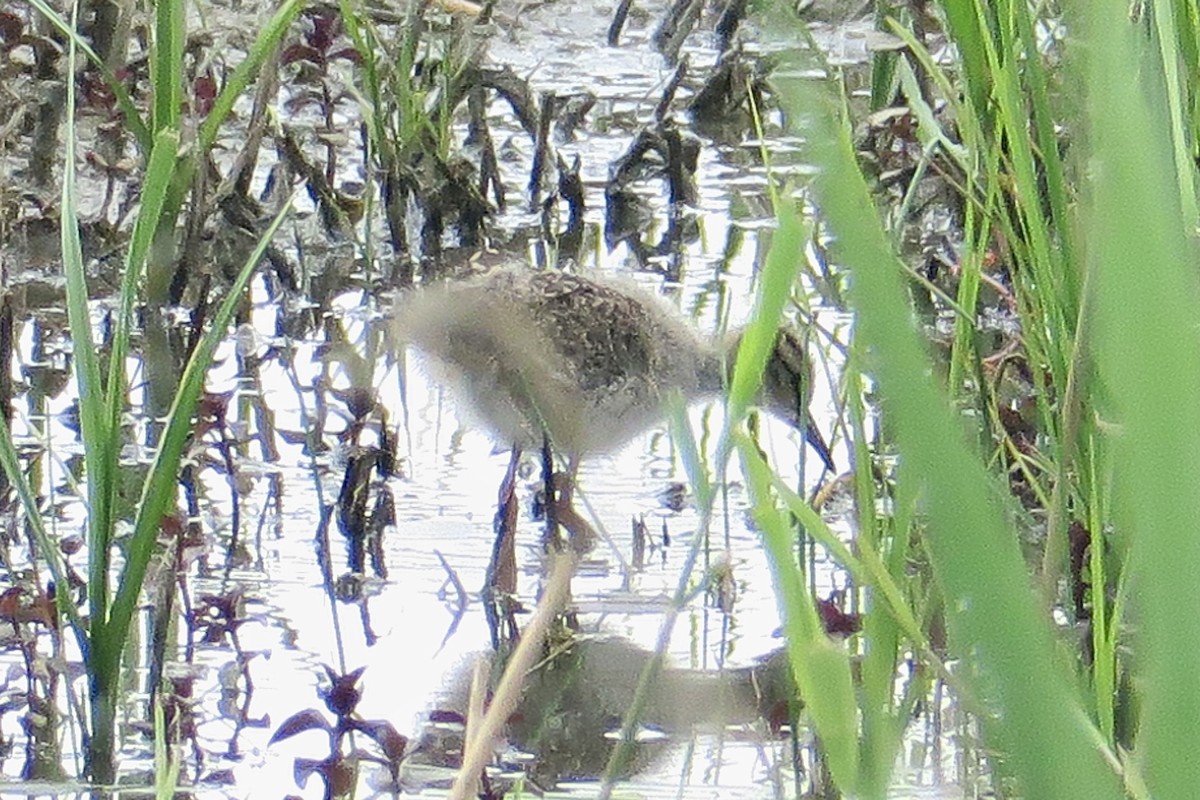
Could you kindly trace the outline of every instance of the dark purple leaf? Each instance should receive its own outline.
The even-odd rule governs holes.
[[[329,733],[333,730],[319,710],[309,708],[299,712],[285,720],[271,737],[269,744],[273,744],[300,733],[310,730],[321,730]]]

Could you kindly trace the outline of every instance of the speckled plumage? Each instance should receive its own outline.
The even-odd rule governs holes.
[[[470,279],[418,289],[403,296],[396,310],[396,327],[399,340],[413,345],[427,357],[434,378],[448,384],[459,400],[502,441],[528,447],[540,445],[545,431],[553,444],[573,457],[612,450],[662,418],[664,401],[677,389],[688,400],[719,393],[723,382],[722,347],[702,337],[675,310],[631,285],[591,279],[567,273],[504,268]],[[806,405],[812,372],[799,341],[782,332],[764,378],[764,404],[801,430],[810,424]]]

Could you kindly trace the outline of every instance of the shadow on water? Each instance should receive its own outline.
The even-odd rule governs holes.
[[[598,780],[604,772],[623,716],[632,702],[642,672],[653,654],[621,638],[578,636],[552,647],[527,680],[520,706],[508,721],[508,747],[501,750],[509,770],[523,768],[536,786],[553,787],[564,781]],[[779,652],[758,663],[725,671],[669,668],[658,677],[645,711],[635,754],[622,777],[633,776],[697,733],[736,736],[745,741],[768,742],[788,716],[787,706],[795,694],[785,658]],[[411,763],[458,767],[464,729],[469,670],[456,674],[430,715],[429,723],[416,743]],[[775,731],[768,727],[774,719]]]

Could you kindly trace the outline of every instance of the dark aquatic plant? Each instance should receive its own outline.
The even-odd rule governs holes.
[[[146,119],[121,79],[90,46],[74,25],[43,0],[30,0],[30,4],[71,43],[71,47],[83,53],[91,65],[99,70],[107,88],[115,98],[128,131],[132,133],[144,158],[148,160],[155,145],[155,135],[168,128],[177,128],[182,107],[183,69],[186,34],[183,8],[176,3],[160,3],[155,6],[152,78],[155,98],[151,119]],[[260,68],[304,5],[303,0],[287,0],[261,28],[248,54],[210,102],[204,101],[206,115],[198,133],[196,153],[207,154],[215,141],[218,129],[252,81]],[[181,186],[189,188],[194,162]],[[207,87],[198,87],[200,96],[208,93]]]
[[[342,675],[326,665],[324,671],[330,684],[318,690],[326,707],[335,717],[331,724],[323,712],[315,708],[302,709],[281,723],[269,742],[273,744],[311,730],[324,731],[329,737],[329,754],[321,759],[296,758],[294,766],[296,781],[303,788],[310,776],[319,775],[326,784],[326,797],[347,797],[354,788],[358,762],[364,760],[382,764],[389,770],[392,786],[398,788],[400,765],[407,751],[408,740],[388,721],[366,720],[358,715],[357,707],[362,695],[358,685],[363,668]],[[379,755],[356,751],[349,755],[343,752],[343,739],[355,732],[364,734],[377,744]]]

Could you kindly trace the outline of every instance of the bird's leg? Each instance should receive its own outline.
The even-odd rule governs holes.
[[[573,499],[576,478],[580,462],[579,456],[573,454],[568,460],[566,473],[557,473],[554,477],[558,494],[555,500],[555,511],[558,524],[569,533],[571,549],[579,555],[589,552],[593,547],[598,535],[592,525],[574,508]]]
[[[494,650],[499,649],[502,641],[515,641],[518,633],[515,617],[516,572],[515,553],[515,539],[518,511],[515,487],[517,472],[521,456],[521,448],[513,446],[509,466],[499,492],[497,511],[494,521],[495,540],[484,586],[485,610],[492,636]]]
[[[553,455],[549,435],[544,435],[542,449],[542,464],[543,482],[545,494],[545,530],[543,536],[543,547],[546,552],[562,552],[564,548],[559,526],[559,507],[558,500],[559,496],[556,478],[554,471]]]
[[[572,545],[576,544],[573,521],[577,516],[569,506],[571,493],[571,479],[554,472],[554,462],[549,434],[544,434],[542,450],[542,463],[545,492],[545,511],[546,527],[543,539],[543,545],[545,553],[561,555],[567,552],[566,545],[561,535],[560,524],[571,532]],[[570,599],[570,588],[569,583],[566,589],[566,601],[561,616],[562,622],[569,631],[577,632],[581,629]]]
[[[578,556],[587,553],[594,547],[599,535],[593,527],[575,508],[573,502],[573,494],[578,466],[578,460],[573,458],[568,464],[567,473],[559,473],[555,477],[559,492],[555,509],[558,522],[569,534],[571,548]]]

